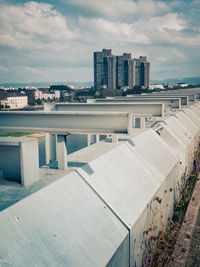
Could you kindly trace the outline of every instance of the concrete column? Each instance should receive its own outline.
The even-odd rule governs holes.
[[[49,164],[51,162],[55,162],[56,160],[56,136],[55,134],[45,133],[45,148],[46,160],[46,164]]]
[[[112,135],[112,143],[117,143],[118,141],[118,136],[116,135]]]
[[[93,135],[89,134],[87,136],[87,142],[88,144],[86,145],[90,146],[92,141],[92,136]]]
[[[128,125],[127,130],[128,132],[126,133],[130,136],[132,136],[133,132],[133,115],[134,114],[130,113],[128,115],[128,123],[127,127]]]
[[[66,170],[67,168],[67,153],[66,138],[68,138],[64,135],[57,135],[57,157],[58,165],[58,169]]]
[[[140,119],[140,128],[144,129],[145,127],[145,118],[143,117],[141,118]]]
[[[100,140],[100,135],[98,134],[96,134],[96,142],[97,144]]]
[[[135,118],[132,118],[132,127],[135,128]]]

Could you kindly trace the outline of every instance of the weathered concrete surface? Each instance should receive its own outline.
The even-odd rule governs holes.
[[[129,267],[129,235],[128,231],[119,221],[103,201],[101,201],[75,171],[67,175],[9,208],[0,213],[0,223],[1,227],[0,236],[0,266],[19,266],[23,267],[30,266],[67,266],[72,267],[76,266],[99,267],[105,266],[112,267]]]
[[[194,231],[198,215],[199,215],[200,205],[200,176],[199,174],[198,180],[195,187],[189,204],[187,210],[181,229],[179,235],[174,251],[172,255],[172,259],[170,263],[170,267],[180,267],[185,266],[185,262],[186,262],[191,242],[191,238]]]
[[[68,169],[67,171],[54,169],[51,169],[44,167],[39,169],[39,178],[35,180],[37,181],[31,185],[24,187],[20,187],[22,186],[18,183],[4,180],[0,180],[0,212],[5,209],[9,207],[28,196],[57,180],[73,170],[73,168]]]
[[[78,171],[82,177],[96,193],[100,198],[104,200],[116,216],[130,231],[130,262],[131,266],[139,266],[141,263],[141,257],[142,251],[141,247],[144,240],[143,231],[146,230],[146,226],[151,223],[151,215],[156,203],[153,199],[161,185],[161,181],[130,148],[128,148],[126,144],[122,144],[119,146],[115,147],[102,155],[82,166]],[[153,203],[149,205],[151,201]],[[147,204],[149,207],[147,210]]]
[[[137,115],[138,113],[138,116],[148,115],[149,113],[149,117],[154,116],[159,117],[163,117],[164,115],[164,110],[165,108],[163,103],[150,103],[146,102],[148,103],[133,103],[135,104],[129,103],[93,103],[87,104],[89,103],[55,103],[51,104],[47,103],[45,105],[45,110],[48,111],[79,111],[91,111],[95,112],[99,111],[104,112],[130,112],[134,114],[132,115]]]
[[[60,134],[73,133],[77,133],[112,134],[130,134],[132,131],[132,114],[128,112],[84,112],[50,111],[52,112],[19,111],[15,112],[11,111],[0,111],[0,131],[15,131],[38,132],[45,132],[56,133]]]

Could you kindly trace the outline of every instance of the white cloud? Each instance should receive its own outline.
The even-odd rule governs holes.
[[[172,52],[172,54],[176,56],[178,59],[185,60],[186,59],[186,55],[184,54],[180,51],[176,49],[173,49]]]
[[[160,62],[166,62],[167,61],[167,57],[165,56],[161,56],[157,58],[157,61]]]
[[[127,15],[145,16],[149,16],[168,11],[169,7],[163,2],[162,1],[146,0],[132,1],[134,0],[65,0],[73,5],[75,5],[87,10],[94,12],[104,17],[115,18],[123,17]]]
[[[62,14],[52,8],[52,5],[41,3],[33,2],[28,2],[21,6],[5,5],[1,5],[0,10],[0,44],[11,46],[18,48],[36,48],[42,49],[51,47],[53,42],[55,49],[59,41],[71,40],[77,37],[77,32],[74,32],[69,29],[65,18]]]
[[[92,42],[92,39],[97,40],[109,40],[113,42],[118,42],[138,44],[148,45],[152,44],[157,44],[165,42],[167,44],[171,43],[183,45],[188,44],[195,45],[199,41],[197,36],[193,38],[186,35],[182,32],[187,26],[187,22],[176,13],[170,13],[164,16],[159,16],[148,18],[142,19],[134,23],[128,23],[117,21],[111,21],[106,19],[100,18],[88,18],[80,17],[79,20],[80,26],[84,27],[83,28],[84,34],[87,33],[87,39]]]
[[[8,70],[7,67],[3,66],[0,65],[0,71],[7,71]]]
[[[111,22],[111,21],[100,18],[96,18],[90,19],[81,17],[80,16],[79,21],[85,29],[87,32],[87,30],[92,31],[93,34],[98,36],[99,35],[103,35],[103,38],[106,38],[113,41],[116,41],[132,43],[137,43],[148,44],[149,40],[147,36],[142,33],[141,33],[135,28],[133,24],[123,23],[119,21],[115,22]],[[102,38],[101,36],[100,39]]]

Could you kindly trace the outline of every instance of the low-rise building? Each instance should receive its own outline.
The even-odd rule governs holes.
[[[26,96],[6,96],[8,97],[3,97],[5,98],[0,100],[0,104],[2,108],[17,109],[21,109],[27,106],[28,104],[28,97]]]
[[[178,83],[176,84],[175,85],[175,86],[180,87],[188,87],[188,84],[186,83]]]
[[[45,99],[46,100],[55,98],[55,94],[49,93],[42,91],[37,90],[33,93],[35,94],[35,99],[42,99],[40,100]]]
[[[161,90],[165,89],[163,85],[164,84],[153,84],[155,85],[151,85],[150,84],[149,89],[163,89]]]

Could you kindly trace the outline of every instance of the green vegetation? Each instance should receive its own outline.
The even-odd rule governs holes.
[[[200,152],[198,152],[195,157],[192,175],[186,180],[185,185],[180,195],[179,199],[178,199],[174,208],[174,213],[172,217],[173,218],[169,218],[168,223],[165,228],[159,232],[158,236],[152,235],[148,243],[149,245],[147,249],[147,255],[143,263],[143,266],[152,266],[150,267],[156,266],[160,267],[164,266],[168,266],[171,259],[171,256],[175,246],[181,226],[183,222],[187,208],[191,198],[196,182],[198,178],[198,174],[200,169]]]
[[[8,136],[15,137],[19,137],[31,134],[30,132],[0,132],[0,137],[4,137]]]

